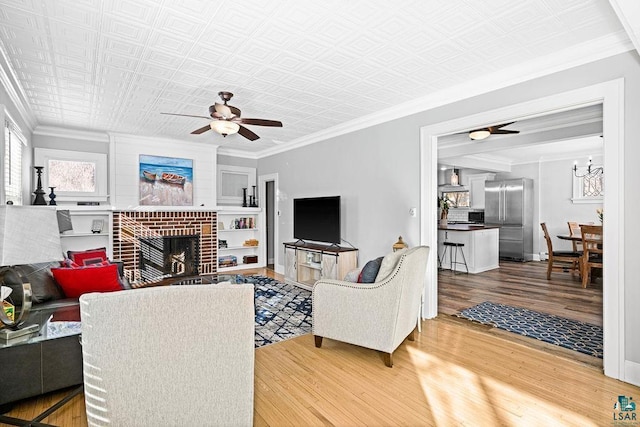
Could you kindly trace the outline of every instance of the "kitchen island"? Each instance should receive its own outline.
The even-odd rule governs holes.
[[[494,269],[499,268],[499,226],[486,226],[482,224],[449,224],[438,226],[438,257],[441,261],[441,268],[446,269],[451,269],[451,260],[448,249],[446,259],[443,259],[445,241],[460,243],[464,244],[463,250],[466,260],[469,273],[478,273]],[[458,264],[455,270],[465,272],[464,265]],[[457,261],[461,263],[462,257],[458,254]]]

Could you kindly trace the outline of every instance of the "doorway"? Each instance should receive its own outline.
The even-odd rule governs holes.
[[[278,219],[279,214],[278,207],[278,173],[274,174],[260,175],[258,179],[259,192],[260,200],[264,201],[263,206],[265,210],[263,217],[264,219],[263,230],[261,233],[263,244],[261,241],[260,246],[262,247],[261,254],[266,261],[266,267],[282,274],[279,267],[279,251],[277,250],[278,228]]]
[[[605,356],[603,362],[605,375],[625,381],[624,334],[624,248],[622,240],[622,226],[619,222],[624,206],[623,185],[624,119],[623,115],[624,83],[622,79],[611,81],[485,112],[421,128],[421,192],[424,196],[421,200],[421,244],[437,248],[437,145],[439,136],[485,126],[489,123],[503,123],[599,103],[603,103],[603,136],[606,142],[604,149],[604,168],[613,172],[607,175],[607,186],[612,189],[604,196],[604,209],[613,216],[608,218],[603,238],[608,249],[605,253],[604,262],[608,267],[604,273],[603,286],[604,305],[603,310],[604,352]],[[430,257],[425,284],[425,304],[422,315],[426,318],[436,317],[438,302],[437,263],[434,257]]]

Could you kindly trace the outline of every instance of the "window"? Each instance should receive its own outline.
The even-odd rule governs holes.
[[[40,148],[34,148],[34,165],[44,167],[42,179],[44,188],[55,187],[56,201],[107,201],[107,159],[106,154],[65,150],[60,150]]]
[[[225,165],[218,165],[217,190],[217,199],[219,204],[241,205],[243,201],[243,188],[246,188],[246,201],[248,202],[249,196],[255,195],[253,186],[256,186],[256,169],[254,168]]]
[[[26,144],[26,140],[17,126],[5,117],[4,126],[4,163],[3,167],[4,173],[4,197],[3,204],[10,201],[14,204],[19,205],[23,205],[22,194],[22,152],[23,148]]]
[[[600,203],[603,201],[604,193],[604,175],[600,166],[594,166],[591,167],[594,172],[590,174],[587,173],[587,167],[577,167],[577,175],[586,175],[581,177],[576,177],[573,173],[573,203]]]
[[[449,200],[451,207],[459,208],[462,207],[470,207],[469,200],[469,191],[458,191],[456,192],[446,192],[442,193],[443,198]]]

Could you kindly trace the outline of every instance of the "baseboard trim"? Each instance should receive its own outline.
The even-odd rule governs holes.
[[[640,363],[635,362],[627,360],[625,360],[624,381],[637,386],[640,386]]]

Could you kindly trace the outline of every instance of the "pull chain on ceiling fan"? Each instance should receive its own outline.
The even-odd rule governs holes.
[[[191,134],[201,134],[211,129],[225,137],[237,133],[246,138],[252,141],[259,139],[259,136],[243,125],[251,125],[275,127],[283,127],[282,122],[273,120],[250,118],[241,118],[241,110],[227,103],[234,95],[230,92],[222,91],[217,94],[221,97],[223,103],[216,102],[215,104],[209,107],[209,115],[213,120],[207,125],[193,131]],[[209,117],[203,116],[172,113],[162,113],[160,114],[202,118],[209,119]]]

